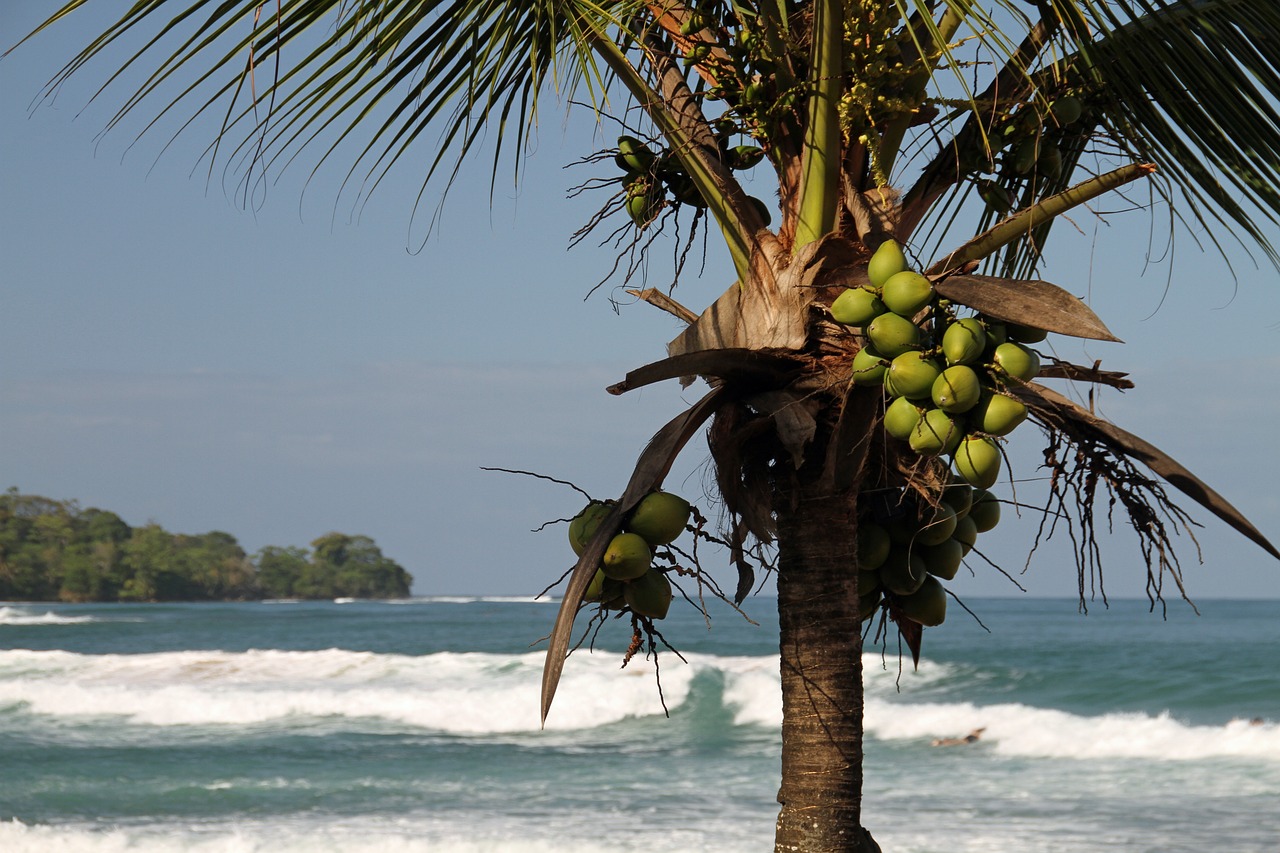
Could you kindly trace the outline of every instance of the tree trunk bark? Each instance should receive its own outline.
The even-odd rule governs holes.
[[[779,569],[777,581],[783,702],[781,810],[776,824],[775,853],[871,853],[880,849],[861,826],[863,682],[857,580],[855,494],[832,495],[824,482],[796,486],[781,498],[778,514]]]

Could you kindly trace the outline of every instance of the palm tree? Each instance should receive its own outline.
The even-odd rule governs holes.
[[[548,652],[541,710],[548,713],[569,646],[571,629],[606,547],[635,503],[660,485],[677,452],[706,425],[727,520],[725,537],[739,571],[738,598],[750,589],[757,545],[775,542],[784,715],[777,850],[846,851],[879,849],[861,826],[862,644],[866,630],[897,630],[917,655],[924,625],[936,623],[938,586],[921,532],[966,510],[944,509],[993,486],[1008,425],[980,414],[1003,406],[1013,424],[1028,415],[1043,431],[1052,478],[1046,509],[1072,527],[1081,579],[1097,569],[1092,510],[1097,497],[1122,507],[1138,532],[1152,589],[1182,578],[1168,533],[1188,519],[1163,490],[1170,484],[1279,558],[1280,553],[1228,503],[1174,460],[1035,379],[1127,386],[1123,374],[1039,358],[1028,345],[1047,332],[1113,341],[1104,323],[1067,291],[1033,278],[1057,216],[1142,181],[1184,221],[1205,227],[1215,244],[1229,235],[1280,263],[1261,228],[1280,214],[1279,6],[1270,0],[614,0],[296,0],[272,4],[256,0],[140,0],[51,81],[49,92],[111,45],[143,41],[118,70],[143,75],[110,124],[174,114],[184,121],[212,110],[222,119],[210,156],[243,166],[246,182],[309,154],[316,165],[339,158],[350,182],[372,190],[395,164],[427,161],[421,178],[449,182],[488,132],[519,172],[524,142],[546,97],[586,104],[598,115],[625,110],[643,127],[610,151],[623,172],[594,227],[625,210],[633,258],[659,235],[713,221],[719,229],[738,280],[700,314],[651,289],[636,293],[689,324],[662,360],[633,371],[613,392],[678,377],[701,376],[712,390],[657,433],[570,573]],[[778,220],[738,182],[739,169],[776,176]],[[919,371],[945,368],[951,392],[918,385]],[[880,316],[909,340],[875,334]],[[905,542],[878,553],[884,529]],[[979,342],[947,344],[953,328]],[[88,2],[72,0],[45,27]],[[903,249],[923,262],[909,272]]]

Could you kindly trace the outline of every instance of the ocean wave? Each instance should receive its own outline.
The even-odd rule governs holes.
[[[87,655],[58,651],[0,651],[0,707],[23,706],[29,713],[59,717],[113,715],[139,725],[249,725],[292,717],[376,718],[437,731],[466,735],[535,732],[540,729],[537,706],[543,659],[541,652],[512,655],[477,653],[440,653],[416,657],[330,649],[322,651],[251,650],[247,652],[191,651],[129,655]],[[651,664],[638,658],[621,670],[617,654],[578,654],[562,679],[556,711],[548,721],[547,729],[582,729],[663,713]],[[693,675],[692,667],[663,666],[662,688],[670,706],[685,701]]]
[[[866,704],[865,727],[868,734],[882,740],[931,740],[937,737],[958,737],[982,727],[981,743],[999,755],[1040,758],[1085,759],[1201,760],[1215,758],[1238,758],[1271,762],[1280,761],[1280,725],[1264,721],[1233,720],[1224,725],[1192,725],[1179,721],[1169,714],[1122,713],[1082,716],[1055,709],[1037,708],[1015,703],[980,705],[968,703],[932,703],[910,704],[870,700]]]
[[[19,625],[23,626],[42,625],[63,625],[95,622],[103,620],[90,616],[70,616],[59,614],[49,611],[39,614],[33,613],[26,609],[7,606],[2,606],[0,610],[0,625]]]
[[[544,654],[440,653],[416,656],[330,649],[321,651],[252,650],[247,652],[191,651],[127,655],[87,655],[60,651],[0,650],[0,707],[55,718],[114,716],[136,726],[250,726],[309,718],[350,726],[358,720],[376,720],[459,736],[525,735],[541,731],[537,707]],[[1167,714],[1117,713],[1088,716],[1016,703],[982,705],[962,701],[911,701],[911,692],[953,677],[960,666],[923,661],[917,674],[881,666],[879,655],[867,655],[865,729],[870,738],[926,744],[935,737],[956,737],[982,727],[981,748],[1001,755],[1080,759],[1133,758],[1168,760],[1235,758],[1280,763],[1280,724],[1236,721],[1223,725],[1190,725]],[[566,666],[546,728],[553,731],[587,730],[633,718],[653,717],[682,708],[697,693],[694,710],[712,701],[737,725],[777,730],[782,717],[777,657],[687,654],[688,665],[666,655],[661,666],[661,698],[655,684],[655,664],[637,656],[623,669],[618,654],[578,652]],[[898,693],[898,681],[913,688]]]
[[[384,818],[338,822],[280,820],[269,823],[241,820],[225,825],[152,824],[137,826],[57,826],[25,823],[15,820],[0,823],[0,849],[8,853],[186,853],[626,853],[652,849],[654,839],[623,832],[578,839],[528,826],[496,826],[442,827],[427,819]],[[706,839],[711,842],[667,849],[695,849],[711,853],[735,850],[733,840],[721,847],[719,840]]]

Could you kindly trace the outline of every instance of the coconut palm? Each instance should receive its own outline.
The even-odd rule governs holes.
[[[549,712],[577,614],[603,606],[583,601],[604,551],[636,502],[660,485],[677,452],[707,425],[740,597],[750,590],[762,542],[776,546],[784,723],[777,850],[878,850],[861,825],[862,643],[866,632],[898,631],[917,654],[924,626],[941,617],[880,568],[869,531],[887,526],[909,545],[896,559],[925,581],[910,542],[941,514],[958,479],[990,487],[1000,462],[998,428],[938,394],[909,393],[880,378],[892,352],[876,352],[872,317],[894,315],[909,360],[926,356],[972,370],[976,397],[1028,415],[1042,430],[1054,476],[1046,505],[1082,538],[1076,565],[1082,577],[1097,569],[1091,519],[1095,497],[1115,502],[1133,521],[1154,588],[1182,580],[1168,533],[1188,519],[1163,489],[1170,484],[1279,558],[1280,552],[1215,492],[1153,446],[1092,414],[1037,379],[1123,386],[1124,375],[1055,361],[1042,367],[1027,345],[1045,332],[1114,341],[1102,320],[1064,290],[1033,278],[1056,218],[1108,193],[1143,184],[1182,220],[1280,261],[1263,230],[1280,212],[1275,186],[1280,162],[1280,7],[1271,0],[667,0],[660,2],[565,0],[292,0],[140,0],[50,82],[50,92],[114,44],[132,44],[114,76],[139,77],[111,124],[216,114],[221,128],[208,154],[242,170],[246,182],[304,158],[316,167],[333,160],[361,190],[373,190],[392,168],[423,162],[421,179],[449,183],[487,135],[497,138],[495,160],[520,168],[525,139],[550,98],[605,114],[626,112],[644,128],[601,155],[602,177],[619,177],[595,225],[622,221],[638,254],[661,235],[714,221],[737,276],[722,296],[700,314],[651,289],[636,293],[689,324],[661,360],[633,371],[613,391],[697,375],[712,386],[705,397],[657,432],[569,575],[548,651],[542,711]],[[940,346],[953,326],[1013,345],[1006,358]],[[889,294],[885,272],[907,272],[903,247],[921,263],[912,283],[924,301]],[[747,195],[737,177],[747,168],[776,176],[777,197],[765,204]],[[909,427],[883,428],[887,402],[900,400],[890,422],[905,408]],[[895,304],[847,314],[837,298],[852,300]],[[50,19],[47,28],[89,1],[74,0]]]

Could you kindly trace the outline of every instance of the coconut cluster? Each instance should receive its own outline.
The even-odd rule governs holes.
[[[940,581],[951,581],[956,575],[964,558],[975,545],[978,534],[994,529],[1000,519],[1000,504],[992,492],[955,481],[943,489],[936,504],[924,503],[906,491],[892,496],[882,495],[858,521],[858,552],[860,604],[860,619],[868,619],[888,596],[901,614],[926,627],[943,623],[946,613],[946,592]]]
[[[600,565],[584,593],[584,601],[598,602],[606,609],[630,608],[636,614],[655,619],[665,618],[673,597],[672,588],[663,571],[653,567],[653,549],[674,542],[686,528],[693,510],[687,501],[671,493],[655,491],[643,497],[624,520],[621,530],[612,537],[602,557]],[[568,532],[569,542],[575,554],[582,555],[601,524],[613,509],[614,503],[593,501],[571,520]]]
[[[852,380],[859,385],[882,387],[887,398],[883,421],[885,432],[923,457],[949,456],[957,485],[948,488],[947,493],[962,488],[986,491],[996,483],[1003,459],[999,442],[1027,418],[1028,410],[1012,391],[1040,373],[1040,355],[1028,345],[1045,339],[1045,331],[1005,322],[978,313],[961,317],[960,308],[939,297],[929,277],[910,269],[900,245],[890,239],[879,246],[868,263],[868,285],[845,289],[829,307],[834,320],[859,329],[864,343],[852,362]],[[922,609],[926,614],[945,613],[945,595],[935,578],[950,579],[971,540],[945,544],[951,535],[924,532],[949,525],[946,497],[928,512],[918,514],[909,500],[899,501],[919,523],[922,537],[907,537],[922,548],[893,555],[895,581],[876,581],[874,608],[882,589],[894,594],[898,603],[925,600],[936,602]],[[938,572],[911,565],[927,559],[943,561]],[[913,585],[895,579],[900,575],[921,582]]]
[[[961,318],[953,305],[939,298],[929,278],[909,269],[899,244],[888,240],[875,251],[868,268],[870,285],[847,289],[832,302],[831,314],[840,323],[861,328],[865,344],[852,360],[852,379],[856,384],[883,387],[888,399],[883,426],[891,437],[908,443],[913,451],[923,456],[950,455],[957,475],[977,488],[990,488],[998,477],[1002,457],[997,440],[1010,434],[1027,416],[1026,406],[1011,393],[1011,389],[1034,378],[1040,371],[1040,355],[1027,345],[1045,339],[1045,331],[1003,322],[979,314]]]
[[[625,210],[639,229],[648,226],[667,204],[675,203],[705,210],[707,204],[691,178],[670,148],[657,152],[636,137],[625,135],[618,138],[618,150],[614,158],[616,164],[624,173],[621,180],[625,189]],[[716,137],[722,161],[733,170],[744,170],[752,168],[764,159],[764,150],[757,146],[731,143],[737,128],[733,121],[716,122]],[[767,226],[771,219],[767,206],[758,198],[748,197]]]
[[[995,146],[1003,150],[997,160],[989,160],[982,168],[972,169],[977,164],[965,163],[966,171],[998,173],[995,178],[978,180],[976,186],[979,194],[988,207],[1000,214],[1006,213],[1013,207],[1013,200],[998,179],[1001,174],[1007,179],[1022,179],[1041,176],[1056,180],[1063,174],[1063,146],[1071,144],[1087,108],[1085,101],[1072,93],[1064,93],[1047,103],[1032,100],[1004,117],[990,137]]]

